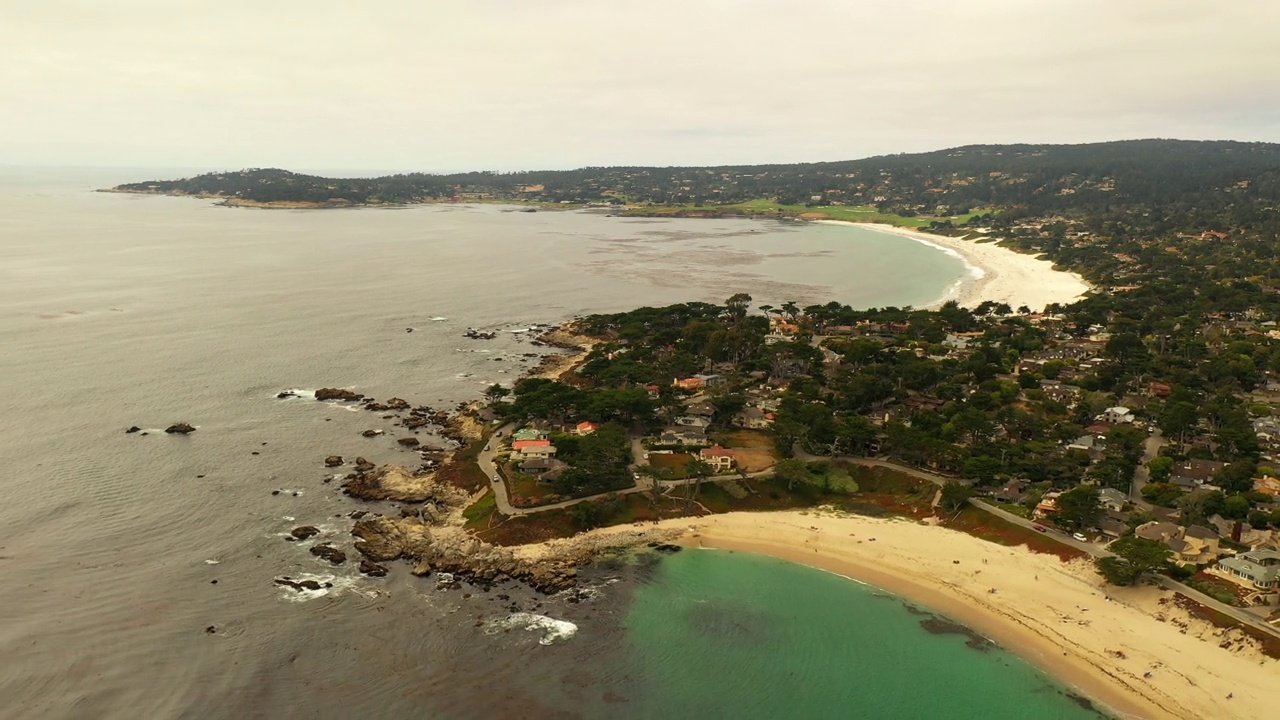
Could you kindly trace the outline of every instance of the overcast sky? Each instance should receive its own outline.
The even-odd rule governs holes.
[[[298,169],[506,170],[626,164],[677,165],[832,160],[996,142],[1082,142],[1144,137],[1280,141],[1280,0],[542,0],[218,0],[0,0],[0,164],[227,168],[277,166]]]

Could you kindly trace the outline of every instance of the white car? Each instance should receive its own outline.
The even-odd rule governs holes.
[[[500,476],[496,473],[493,477],[493,482],[500,482]]]
[[[1082,533],[1076,532],[1078,533],[1073,533],[1072,537],[1078,541],[1083,542],[1088,542],[1089,538]]]

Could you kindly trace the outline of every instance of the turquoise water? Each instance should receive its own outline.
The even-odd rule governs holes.
[[[685,551],[663,561],[650,581],[637,590],[625,624],[631,660],[638,669],[640,686],[630,702],[615,708],[614,717],[661,718],[883,718],[1082,719],[1103,717],[1075,702],[1063,687],[1017,657],[987,644],[984,650],[969,646],[982,643],[962,633],[930,633],[920,623],[933,617],[882,591],[824,572],[762,556],[724,551]]]

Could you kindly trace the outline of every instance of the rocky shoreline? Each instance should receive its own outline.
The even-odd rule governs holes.
[[[360,554],[360,572],[373,578],[388,574],[384,563],[400,560],[412,564],[414,575],[442,574],[486,588],[510,579],[523,583],[541,593],[556,593],[576,586],[578,568],[604,553],[644,544],[669,550],[673,532],[653,529],[614,534],[604,538],[590,536],[529,546],[501,547],[484,541],[467,532],[463,511],[490,488],[473,493],[448,482],[441,470],[451,463],[470,463],[460,452],[485,438],[485,426],[479,418],[482,401],[463,403],[450,413],[394,397],[382,402],[347,388],[322,388],[314,392],[316,401],[358,404],[416,434],[425,428],[454,445],[449,449],[426,444],[412,435],[396,439],[398,445],[421,454],[423,462],[416,471],[397,464],[378,465],[360,456],[349,462],[337,453],[324,458],[323,465],[329,468],[349,466],[351,471],[340,477],[344,495],[368,503],[396,503],[389,511],[357,510],[347,515],[355,521],[351,529],[354,550]],[[531,344],[571,352],[547,354],[525,377],[557,377],[573,368],[596,342],[594,338],[576,333],[571,323],[560,326],[540,326],[543,331]],[[346,554],[325,542],[310,547],[308,552],[336,566],[347,561]],[[305,525],[295,528],[285,540],[302,543],[318,535],[316,527]],[[299,591],[316,589],[313,581],[298,581],[288,577],[275,579],[276,584]],[[302,396],[302,391],[283,391],[275,396],[283,400]],[[376,438],[382,431],[369,429],[360,435]]]

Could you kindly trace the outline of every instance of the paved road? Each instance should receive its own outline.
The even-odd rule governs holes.
[[[1129,495],[1131,501],[1138,507],[1149,512],[1153,506],[1142,497],[1141,492],[1143,487],[1149,480],[1149,471],[1146,464],[1156,457],[1164,443],[1161,431],[1158,429],[1144,441],[1144,453],[1135,471]]]

